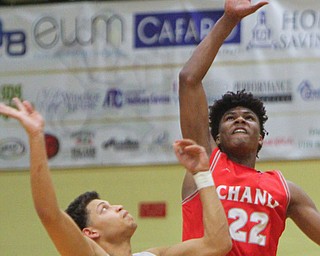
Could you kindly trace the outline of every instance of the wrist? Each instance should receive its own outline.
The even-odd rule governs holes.
[[[193,176],[195,182],[198,190],[199,190],[206,187],[214,186],[214,183],[212,175],[210,171],[209,170],[207,171],[202,171],[198,172],[195,174]]]
[[[37,131],[33,131],[28,133],[29,140],[30,139],[37,139],[41,138],[40,139],[44,138],[44,132],[41,130]]]
[[[230,15],[226,13],[224,13],[221,18],[221,21],[227,29],[228,27],[230,31],[231,30],[235,27],[237,26],[237,25],[241,20],[242,19],[236,16]]]

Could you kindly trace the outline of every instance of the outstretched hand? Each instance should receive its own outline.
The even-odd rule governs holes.
[[[180,140],[177,140],[173,145],[174,150],[177,158],[182,165],[190,172],[194,174],[201,171],[208,171],[209,167],[209,161],[208,156],[204,148],[204,147],[198,145],[193,141],[189,139],[184,139]]]
[[[17,98],[12,99],[17,108],[17,109],[6,105],[2,103],[0,103],[0,114],[2,114],[11,118],[17,119],[21,124],[24,128],[30,137],[31,136],[36,135],[43,132],[44,125],[44,121],[42,117],[39,112],[36,111],[32,106],[30,102],[26,101],[21,102],[21,100]]]
[[[225,15],[234,20],[239,21],[243,18],[255,12],[263,6],[269,3],[267,2],[269,1],[259,1],[255,4],[251,4],[251,0],[225,0],[225,4],[224,11]]]

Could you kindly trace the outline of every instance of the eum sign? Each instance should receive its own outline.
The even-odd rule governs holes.
[[[217,10],[213,11],[185,12],[148,13],[138,14],[135,15],[135,48],[158,47],[192,45],[196,45],[207,35],[214,25],[223,14],[223,10]],[[225,43],[240,43],[241,24],[238,24],[237,26],[226,40]]]
[[[32,42],[41,50],[49,50],[60,46],[71,48],[77,46],[83,47],[90,46],[99,40],[103,41],[107,45],[118,47],[124,40],[124,22],[121,16],[112,13],[111,15],[96,14],[86,19],[78,17],[71,21],[67,20],[66,17],[56,18],[49,16],[42,16],[32,23],[30,37]],[[26,31],[14,28],[9,29],[5,28],[4,23],[0,17],[0,57],[4,55],[11,56],[22,56],[26,54],[27,50],[27,40],[28,40]],[[113,31],[117,31],[117,38],[114,38]],[[67,29],[69,24],[75,24],[71,28]],[[79,21],[86,20],[85,26]],[[101,24],[102,23],[106,26],[101,28]]]

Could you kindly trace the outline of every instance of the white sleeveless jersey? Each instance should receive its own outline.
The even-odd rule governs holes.
[[[139,253],[135,253],[131,256],[156,256],[156,255],[149,252],[141,252]]]

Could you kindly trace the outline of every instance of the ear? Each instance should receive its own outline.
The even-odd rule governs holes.
[[[260,147],[262,147],[264,139],[262,135],[260,133],[259,135],[259,141],[258,142]]]
[[[84,235],[92,239],[95,239],[100,237],[100,236],[99,232],[91,228],[87,227],[83,229],[82,232]]]
[[[220,135],[219,133],[216,137],[215,142],[217,145],[218,147],[220,143]]]

